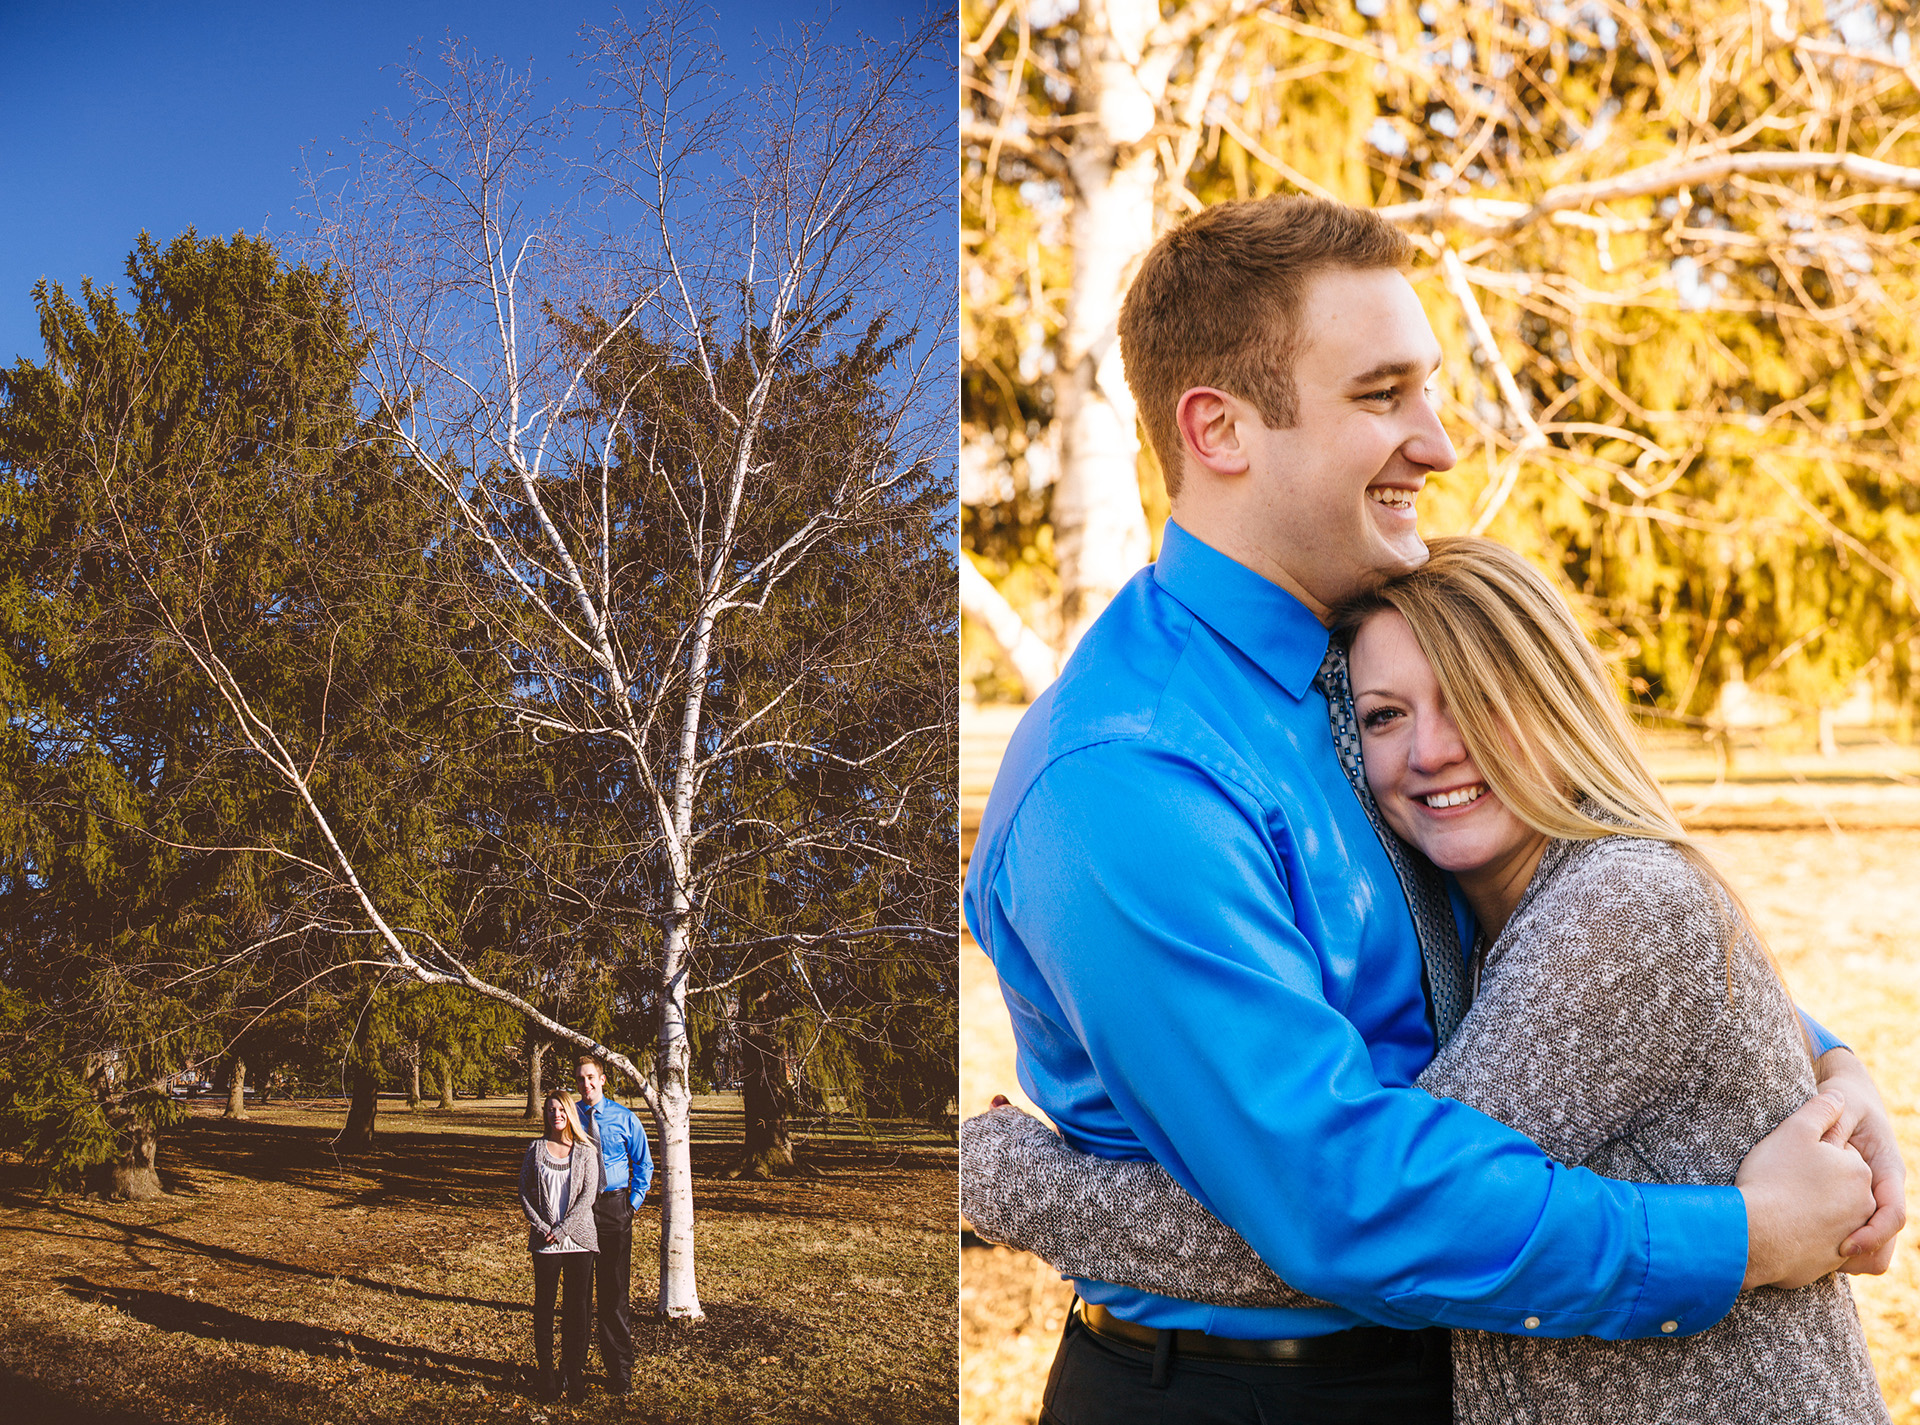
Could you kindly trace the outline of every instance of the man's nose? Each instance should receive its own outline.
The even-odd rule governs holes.
[[[1414,428],[1401,448],[1401,453],[1412,463],[1433,471],[1449,471],[1457,462],[1457,453],[1442,425],[1431,397],[1423,391],[1416,405]]]

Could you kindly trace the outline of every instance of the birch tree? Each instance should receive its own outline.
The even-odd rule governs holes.
[[[703,915],[721,878],[798,846],[830,846],[853,873],[888,856],[884,834],[940,760],[830,810],[764,801],[716,822],[719,784],[746,758],[775,759],[794,779],[951,742],[950,712],[872,743],[840,728],[830,738],[801,716],[825,686],[862,676],[856,662],[802,658],[752,697],[737,701],[727,651],[769,624],[823,562],[889,558],[895,531],[937,518],[951,463],[951,267],[941,252],[948,191],[939,16],[896,43],[835,49],[810,30],[760,56],[756,89],[734,96],[694,11],[674,8],[643,27],[590,31],[595,101],[565,117],[538,110],[526,79],[453,51],[443,70],[409,72],[414,105],[365,150],[325,228],[329,254],[350,276],[374,347],[368,368],[375,416],[465,549],[466,598],[502,632],[517,692],[498,711],[537,742],[592,750],[607,799],[630,829],[609,879],[568,890],[588,905],[617,900],[619,972],[654,1022],[654,1054],[641,1066],[472,973],[446,944],[411,944],[364,892],[360,908],[396,966],[420,981],[456,983],[514,1004],[554,1039],[599,1053],[636,1083],[657,1127],[662,1207],[660,1310],[676,1318],[701,1315],[694,1268],[687,995],[712,957]],[[888,923],[884,901],[856,919],[732,944],[803,975],[809,951],[864,941],[948,941],[945,920]],[[299,762],[255,719],[259,754],[322,821],[326,812],[301,789]]]

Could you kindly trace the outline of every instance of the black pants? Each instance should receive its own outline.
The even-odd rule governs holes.
[[[594,1254],[589,1252],[532,1253],[535,1286],[534,1309],[534,1338],[537,1367],[544,1373],[554,1370],[553,1325],[556,1291],[560,1296],[562,1370],[570,1375],[585,1370],[591,1313]]]
[[[1152,1384],[1154,1352],[1094,1335],[1075,1312],[1071,1314],[1046,1388],[1041,1425],[1446,1425],[1452,1419],[1450,1350],[1446,1330],[1384,1333],[1380,1359],[1363,1364],[1281,1364],[1218,1362],[1172,1356],[1164,1388]]]
[[[593,1209],[599,1248],[594,1268],[598,1298],[598,1343],[603,1364],[611,1380],[625,1383],[630,1375],[633,1356],[630,1292],[631,1288],[632,1209],[627,1188],[598,1194]]]

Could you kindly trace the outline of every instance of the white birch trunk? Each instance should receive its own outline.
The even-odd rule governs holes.
[[[704,1316],[698,1300],[695,1266],[690,1131],[690,1043],[686,1021],[686,973],[693,906],[691,879],[692,814],[698,739],[714,622],[712,613],[701,613],[688,655],[688,690],[683,709],[668,844],[671,880],[671,913],[658,979],[661,1002],[655,1073],[661,1138],[662,1209],[658,1311],[668,1318],[696,1320]],[[745,473],[751,446],[747,445],[736,459],[736,492]]]
[[[686,1030],[684,976],[678,977],[661,1017],[656,1065],[658,1083],[656,1121],[660,1138],[659,1167],[661,1213],[658,1312],[671,1319],[697,1320],[703,1317],[697,1291],[694,1237],[694,1206],[690,1133],[690,1045]],[[685,932],[674,931],[676,940]]]
[[[1136,413],[1121,364],[1117,334],[1121,301],[1133,266],[1153,241],[1156,156],[1149,138],[1164,81],[1165,64],[1143,62],[1146,37],[1159,18],[1157,0],[1089,0],[1079,83],[1083,110],[1093,116],[1067,158],[1077,200],[1072,209],[1073,280],[1055,385],[1056,418],[1061,429],[1061,471],[1054,493],[1052,520],[1063,598],[1064,651],[1069,651],[1149,553],[1149,536],[1138,488]]]
[[[1056,656],[1039,635],[1026,625],[1020,616],[963,551],[958,564],[961,612],[981,625],[999,645],[1021,681],[1026,702],[1031,702],[1053,681],[1059,670]]]

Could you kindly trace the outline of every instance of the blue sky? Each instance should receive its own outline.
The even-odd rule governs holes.
[[[531,65],[571,89],[581,22],[606,23],[613,8],[497,0],[340,0],[324,5],[237,3],[232,0],[0,0],[0,349],[0,367],[42,353],[31,288],[43,276],[77,293],[82,275],[125,288],[124,259],[143,227],[163,242],[192,225],[203,235],[289,230],[297,225],[301,150],[356,135],[370,116],[399,102],[397,65],[417,43],[435,51],[450,30],[518,66]],[[767,0],[721,0],[716,28],[723,49],[744,61],[753,33],[770,34],[821,11]],[[898,37],[901,17],[925,14],[922,0],[849,0],[834,11],[833,33]],[[648,8],[642,0],[624,7],[637,26]]]

